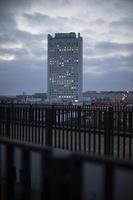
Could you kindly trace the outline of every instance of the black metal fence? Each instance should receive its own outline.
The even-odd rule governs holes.
[[[0,104],[0,137],[18,141],[23,142],[41,145],[45,145],[57,148],[67,149],[68,150],[94,154],[99,155],[105,155],[118,158],[125,159],[133,159],[133,108],[124,107],[94,106],[60,106],[40,106],[36,105],[36,106],[16,104]]]

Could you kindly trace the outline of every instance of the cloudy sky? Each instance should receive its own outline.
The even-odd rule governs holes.
[[[133,0],[62,0],[1,0],[0,3],[0,95],[11,95],[20,94],[24,91],[30,94],[47,90],[47,33],[53,34],[57,32],[80,32],[83,39],[83,91],[90,90],[133,90]]]

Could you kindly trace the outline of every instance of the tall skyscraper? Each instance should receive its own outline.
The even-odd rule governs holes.
[[[82,100],[82,73],[83,69],[82,64],[82,37],[80,37],[80,33],[78,33],[78,37],[75,36],[77,35],[73,32],[69,32],[71,33],[56,33],[54,38],[49,33],[48,38],[48,97],[49,101],[66,102],[66,103],[71,102],[77,102]]]

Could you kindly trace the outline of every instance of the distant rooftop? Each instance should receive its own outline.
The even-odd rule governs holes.
[[[52,37],[49,33],[48,36],[49,39],[55,38],[59,39],[57,38],[61,39],[59,38],[76,38],[76,33],[75,32],[72,32],[68,33],[55,33],[55,37]],[[78,33],[78,37],[80,37],[80,33]]]

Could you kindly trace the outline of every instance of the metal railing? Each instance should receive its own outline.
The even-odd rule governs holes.
[[[91,199],[95,200],[99,199],[104,200],[117,200],[121,199],[132,200],[133,198],[133,192],[132,188],[133,182],[133,163],[128,161],[116,160],[109,158],[92,156],[83,154],[74,153],[70,153],[66,156],[57,154],[53,150],[53,148],[48,148],[39,146],[29,145],[26,146],[21,143],[6,141],[4,145],[0,143],[0,158],[2,157],[0,168],[0,199],[5,200],[10,200],[14,199],[19,200],[44,200],[42,199],[51,200],[56,200],[54,199],[63,200],[70,200],[74,199],[79,200],[84,200]]]
[[[36,106],[16,104],[0,104],[0,138],[3,139],[7,138],[15,141],[33,144],[44,145],[49,146],[55,148],[59,148],[79,152],[89,153],[97,155],[106,155],[112,157],[129,160],[133,159],[133,108],[124,107],[95,106],[71,106],[66,105],[54,106]]]

